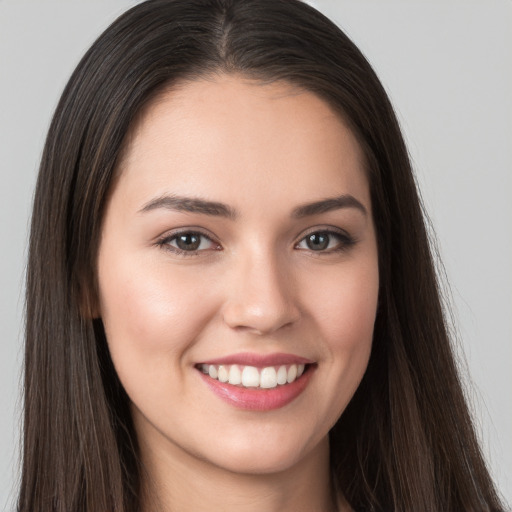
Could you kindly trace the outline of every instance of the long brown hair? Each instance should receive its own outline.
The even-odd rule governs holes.
[[[351,126],[365,152],[379,249],[380,293],[371,359],[361,385],[330,434],[332,475],[335,482],[355,509],[374,511],[497,511],[503,509],[482,457],[461,388],[442,309],[434,264],[421,206],[403,139],[390,102],[370,65],[344,33],[313,8],[296,0],[149,0],[127,11],[100,36],[78,65],[64,91],[51,124],[42,159],[33,209],[27,278],[23,466],[18,512],[134,512],[140,509],[141,468],[137,440],[129,411],[129,402],[110,359],[101,320],[90,314],[96,295],[96,261],[103,212],[125,136],[144,105],[165,86],[215,73],[237,73],[263,82],[285,80],[313,92],[329,103]]]

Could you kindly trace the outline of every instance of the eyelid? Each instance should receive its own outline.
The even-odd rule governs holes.
[[[177,228],[166,232],[157,238],[154,244],[160,247],[160,248],[181,256],[196,256],[201,253],[213,250],[221,250],[222,248],[216,237],[202,228],[193,226],[191,227],[187,227]],[[205,238],[218,247],[214,249],[206,249],[186,251],[179,249],[178,247],[172,246],[169,242],[175,239],[179,236],[185,234],[195,234]]]
[[[301,250],[310,250],[310,252],[317,252],[317,254],[326,254],[340,252],[348,249],[357,243],[357,239],[350,235],[346,230],[332,226],[317,226],[310,228],[301,234],[300,237],[294,245],[295,248],[307,238],[310,235],[317,233],[321,233],[335,236],[339,238],[341,247],[320,251],[315,251],[308,249],[298,249]]]
[[[161,248],[169,251],[175,254],[186,256],[196,256],[204,252],[209,252],[213,250],[222,250],[222,246],[214,235],[204,229],[199,227],[192,226],[186,227],[176,228],[163,234],[156,239],[155,244]],[[326,254],[340,252],[348,249],[357,243],[357,240],[345,230],[338,227],[330,226],[315,226],[303,232],[294,244],[294,249],[305,250],[319,254]],[[339,247],[324,250],[316,251],[309,249],[299,249],[298,245],[304,241],[306,237],[315,233],[319,233],[336,236],[340,240]],[[170,241],[184,234],[196,234],[207,239],[218,247],[211,249],[205,249],[186,251],[174,246],[170,245]]]

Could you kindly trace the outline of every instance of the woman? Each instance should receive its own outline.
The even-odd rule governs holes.
[[[28,273],[24,461],[18,510],[203,510],[207,509],[326,510],[502,510],[480,454],[451,353],[419,201],[403,141],[390,103],[370,66],[346,36],[312,8],[296,1],[152,1],[136,6],[106,30],[82,60],[63,93],[47,138],[35,197]]]

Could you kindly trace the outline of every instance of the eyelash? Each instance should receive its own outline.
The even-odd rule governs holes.
[[[179,236],[190,235],[208,240],[212,244],[217,245],[218,248],[212,250],[221,250],[220,245],[209,235],[198,230],[190,229],[184,230],[165,235],[156,242],[156,245],[163,249],[171,252],[180,256],[188,257],[197,255],[206,249],[184,250],[170,244],[171,242],[177,240]]]
[[[357,242],[355,238],[351,236],[346,232],[342,230],[330,228],[315,228],[304,235],[295,245],[295,247],[304,242],[313,235],[327,235],[330,239],[337,238],[338,242],[334,248],[316,251],[312,249],[303,249],[308,251],[324,255],[344,252],[351,248]],[[329,240],[329,245],[332,240]]]
[[[171,252],[180,256],[189,257],[199,255],[202,251],[209,250],[222,250],[220,244],[214,240],[211,236],[198,230],[188,229],[165,235],[156,241],[156,245],[163,249]],[[346,251],[356,244],[357,240],[344,231],[331,228],[327,228],[323,229],[315,228],[304,235],[293,247],[301,250],[308,250],[312,253],[316,253],[320,255],[324,255],[336,253],[340,253]],[[214,249],[202,249],[184,250],[172,245],[171,242],[176,241],[179,237],[185,235],[193,236],[208,240],[212,244],[218,247]],[[329,237],[328,245],[330,245],[333,237],[339,239],[336,247],[324,250],[305,249],[299,249],[298,245],[305,242],[313,235],[321,235]]]

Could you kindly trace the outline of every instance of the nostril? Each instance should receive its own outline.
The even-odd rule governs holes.
[[[287,304],[278,306],[270,302],[256,305],[250,304],[247,299],[245,302],[231,303],[225,305],[223,312],[223,317],[224,321],[230,328],[242,333],[252,333],[262,335],[269,334],[281,329],[289,328],[295,324],[299,317],[298,310],[291,305]]]

